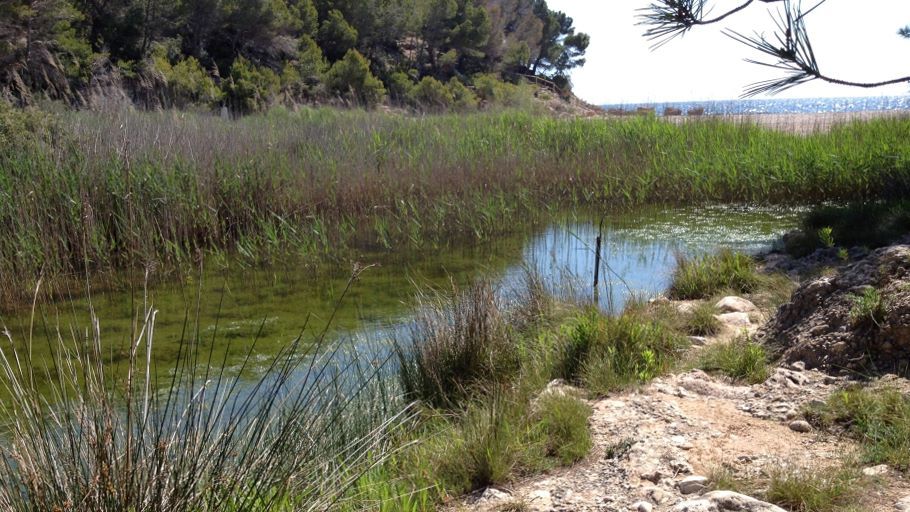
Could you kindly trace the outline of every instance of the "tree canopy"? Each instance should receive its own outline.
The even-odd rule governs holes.
[[[759,52],[765,56],[766,60],[746,59],[750,62],[783,71],[783,76],[762,81],[749,85],[743,95],[752,96],[764,93],[773,94],[813,80],[819,80],[840,85],[867,88],[910,82],[910,75],[879,81],[868,82],[847,80],[826,74],[819,66],[806,25],[806,19],[826,0],[820,0],[805,10],[800,0],[742,0],[733,6],[719,12],[714,10],[707,0],[656,0],[642,10],[639,23],[647,27],[644,35],[658,47],[696,27],[720,23],[756,4],[776,4],[779,8],[774,18],[776,30],[770,37],[762,33],[744,34],[730,30],[724,30],[730,38]],[[910,25],[897,29],[897,35],[910,39]]]
[[[545,0],[0,0],[0,97],[26,104],[34,94],[79,103],[99,88],[121,83],[127,97],[156,106],[183,106],[196,103],[223,104],[244,111],[262,108],[277,98],[308,100],[316,98],[342,98],[346,101],[375,103],[388,90],[393,98],[439,97],[426,92],[440,89],[434,84],[453,83],[446,91],[472,86],[475,75],[515,82],[522,75],[535,75],[568,86],[568,70],[583,64],[589,36],[575,31],[571,17],[548,8]],[[428,77],[438,82],[424,82],[419,95],[407,93]]]

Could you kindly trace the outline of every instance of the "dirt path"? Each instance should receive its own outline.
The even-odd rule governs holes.
[[[739,479],[759,479],[785,469],[810,470],[839,466],[856,448],[853,442],[813,430],[801,420],[800,409],[813,400],[823,400],[846,383],[841,379],[805,369],[799,363],[789,368],[776,368],[766,382],[751,386],[736,385],[696,370],[655,380],[644,387],[589,402],[594,410],[590,423],[595,448],[580,464],[517,483],[509,488],[489,489],[461,504],[460,510],[497,511],[519,510],[540,511],[669,511],[680,502],[700,496],[705,490],[696,477],[715,477],[723,472]],[[910,495],[910,483],[902,474],[890,470],[876,478],[863,502],[866,511],[898,511],[895,502]]]

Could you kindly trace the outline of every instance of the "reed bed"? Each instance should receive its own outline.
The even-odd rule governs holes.
[[[34,112],[0,111],[0,287],[4,306],[25,303],[37,277],[84,276],[87,271],[111,270],[155,264],[170,267],[193,261],[198,255],[218,250],[259,264],[295,254],[318,260],[346,256],[359,249],[436,248],[457,239],[484,240],[542,218],[554,210],[579,207],[620,208],[652,203],[751,202],[805,202],[874,198],[905,194],[910,183],[910,119],[876,119],[835,126],[826,132],[803,135],[761,128],[752,124],[709,120],[678,125],[646,117],[614,119],[558,119],[518,112],[411,117],[374,112],[308,109],[295,112],[279,110],[234,121],[192,113],[63,112],[47,116]]]

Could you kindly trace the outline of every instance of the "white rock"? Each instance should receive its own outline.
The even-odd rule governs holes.
[[[670,512],[786,512],[785,510],[772,504],[760,501],[744,495],[729,491],[714,491],[707,494],[698,499],[682,502],[673,507]]]
[[[897,501],[894,506],[897,511],[905,512],[910,511],[910,494]]]
[[[666,491],[658,487],[654,486],[650,486],[644,489],[644,494],[648,497],[650,501],[660,505],[669,502],[672,496]]]
[[[701,492],[706,488],[708,481],[708,477],[693,475],[686,478],[676,484],[680,492],[685,495]]]
[[[720,322],[733,327],[747,327],[751,325],[751,321],[747,313],[732,312],[734,313],[727,313],[715,315],[715,318]]]
[[[656,470],[648,470],[642,471],[639,475],[641,479],[649,481],[656,484],[662,479],[663,475],[660,471],[655,469]]]
[[[636,512],[653,512],[653,505],[646,501],[640,501],[633,504],[629,509]]]
[[[801,420],[797,420],[789,423],[789,428],[795,432],[806,433],[812,431],[812,427],[807,421]]]
[[[492,487],[487,487],[476,500],[477,503],[493,503],[508,500],[511,498],[511,494]]]
[[[862,473],[866,476],[874,477],[886,475],[889,471],[889,466],[886,464],[879,465],[863,468]]]
[[[751,302],[743,298],[735,296],[727,296],[719,300],[714,307],[722,313],[747,313],[757,311],[757,307]]]
[[[705,346],[708,342],[707,338],[700,336],[688,336],[688,339],[692,345],[698,347]]]

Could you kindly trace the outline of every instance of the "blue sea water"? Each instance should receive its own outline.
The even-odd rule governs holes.
[[[638,108],[654,109],[656,115],[663,115],[666,108],[677,108],[684,114],[693,109],[704,109],[704,115],[762,114],[852,112],[894,110],[910,110],[910,95],[902,96],[816,98],[758,99],[744,99],[713,101],[700,101],[614,104],[602,105],[606,109],[617,109],[634,112]]]

